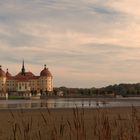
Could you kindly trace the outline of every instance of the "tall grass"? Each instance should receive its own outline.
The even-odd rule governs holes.
[[[9,127],[9,131],[8,135],[2,140],[58,140],[140,140],[140,112],[136,108],[132,106],[131,111],[127,114],[112,114],[111,110],[97,108],[99,109],[88,109],[91,111],[85,111],[87,110],[83,108],[81,109],[76,108],[72,109],[68,115],[63,115],[63,113],[57,117],[57,113],[53,113],[56,111],[52,111],[48,109],[40,111],[39,112],[37,116],[36,113],[32,114],[28,111],[27,112],[22,110],[14,112],[13,111],[9,111],[10,115],[10,119],[8,122]]]

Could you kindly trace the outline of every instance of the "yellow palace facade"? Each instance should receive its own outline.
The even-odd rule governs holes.
[[[17,75],[13,76],[12,76],[8,70],[8,68],[6,72],[2,69],[2,66],[0,66],[0,97],[7,97],[9,95],[29,96],[40,95],[48,95],[52,93],[53,91],[53,77],[51,73],[47,67],[46,69],[46,65],[44,65],[44,69],[41,71],[39,76],[34,75],[32,72],[27,72],[25,71],[24,60],[22,66],[22,67],[20,72]]]

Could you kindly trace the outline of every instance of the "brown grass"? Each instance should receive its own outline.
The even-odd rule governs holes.
[[[101,109],[80,109],[76,108],[72,109],[57,109],[51,110],[47,109],[39,110],[18,110],[0,111],[0,140],[140,140],[140,109],[132,106],[131,108],[123,108]]]

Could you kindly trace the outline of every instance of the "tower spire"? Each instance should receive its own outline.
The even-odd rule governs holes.
[[[44,64],[44,69],[46,69],[46,64]]]
[[[24,60],[23,60],[21,73],[23,75],[25,75],[25,69],[24,64]]]

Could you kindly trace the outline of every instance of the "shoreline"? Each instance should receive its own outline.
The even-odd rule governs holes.
[[[67,108],[14,108],[0,109],[0,113],[1,112],[5,111],[3,112],[14,111],[26,111],[31,112],[29,111],[33,112],[32,111],[38,112],[36,111],[49,111],[47,110],[52,111],[71,111],[75,109],[88,111],[103,110],[119,110],[130,109],[134,108],[140,110],[140,106],[135,106],[131,105],[133,106],[127,106],[113,107],[102,107],[92,108],[94,107],[88,108],[89,107],[85,108],[87,107],[83,108],[81,107]]]
[[[83,98],[84,101],[88,100],[88,101],[92,100],[93,101],[140,101],[140,97],[127,97],[113,98],[101,97],[97,98],[99,97],[95,98],[97,97],[91,97],[93,98],[89,97],[84,98],[86,97],[75,97],[77,98],[73,97],[47,97],[49,98],[34,99],[0,99],[0,101],[42,101],[40,100],[44,101],[47,100],[45,101],[52,99],[56,100],[60,100],[63,99],[68,101],[75,100],[82,100]]]

